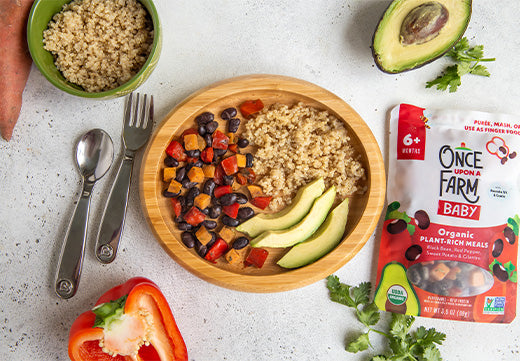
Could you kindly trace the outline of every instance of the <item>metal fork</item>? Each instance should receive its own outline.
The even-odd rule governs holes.
[[[126,212],[134,158],[136,151],[143,147],[148,140],[151,134],[153,126],[153,96],[150,96],[150,100],[148,103],[146,93],[143,98],[137,93],[134,101],[133,92],[128,96],[125,109],[124,124],[122,134],[123,148],[124,152],[115,181],[113,185],[106,205],[104,211],[96,243],[95,253],[98,260],[103,263],[110,263],[115,259],[124,226]]]

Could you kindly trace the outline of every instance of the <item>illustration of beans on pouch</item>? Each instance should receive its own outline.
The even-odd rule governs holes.
[[[452,260],[433,260],[416,263],[424,252],[420,244],[414,244],[413,237],[417,227],[421,230],[426,230],[430,225],[430,219],[427,213],[423,210],[416,211],[413,219],[404,212],[399,211],[400,203],[396,201],[388,205],[384,226],[384,231],[388,237],[383,237],[381,245],[391,260],[403,264],[407,269],[406,274],[409,281],[415,286],[425,291],[445,296],[468,297],[484,293],[494,285],[493,277],[502,282],[517,282],[517,274],[516,267],[512,262],[511,252],[505,252],[506,248],[511,246],[511,251],[518,237],[519,231],[520,219],[517,214],[514,218],[509,218],[506,226],[494,235],[489,256],[489,272],[478,266],[468,263]]]

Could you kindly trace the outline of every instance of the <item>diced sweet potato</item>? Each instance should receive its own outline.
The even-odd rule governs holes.
[[[233,240],[235,236],[235,232],[232,228],[225,226],[219,231],[219,236],[223,239],[228,243],[229,243]]]
[[[236,264],[240,263],[241,257],[239,253],[236,249],[232,249],[228,251],[225,256],[226,261],[230,264]]]
[[[211,203],[211,196],[203,193],[197,195],[194,200],[194,205],[201,209],[201,210],[207,208]]]
[[[433,267],[430,271],[430,279],[437,281],[443,280],[447,275],[449,273],[450,269],[445,263],[440,263]]]
[[[263,192],[261,187],[257,185],[248,185],[247,187],[251,196],[251,198],[255,198],[263,195]]]
[[[196,238],[204,245],[208,244],[212,237],[211,235],[204,226],[201,226],[197,231],[195,234]]]
[[[233,133],[228,133],[226,134],[229,139],[228,145],[229,144],[235,144],[237,140],[236,137],[237,136]]]
[[[172,179],[176,177],[176,168],[174,167],[165,167],[163,171],[163,180],[164,182],[168,182],[172,180]]]
[[[446,276],[447,279],[454,280],[458,277],[457,276],[461,271],[461,269],[457,266],[453,266],[455,267],[452,267]]]
[[[183,139],[184,143],[184,146],[185,150],[189,151],[191,150],[195,150],[199,149],[198,147],[198,143],[197,134],[186,134]]]
[[[182,188],[182,184],[178,182],[174,179],[170,182],[168,189],[168,192],[175,193],[176,193],[180,192]]]
[[[246,156],[242,154],[238,154],[237,152],[236,156],[237,162],[238,167],[241,168],[245,168],[246,166]]]
[[[213,165],[204,165],[202,168],[203,172],[205,177],[209,178],[213,178],[215,174],[215,166]]]
[[[485,278],[483,272],[477,269],[472,271],[469,278],[469,282],[472,287],[478,287],[482,286],[486,283]]]
[[[200,183],[204,181],[204,174],[201,167],[193,167],[189,170],[188,175],[188,177],[191,182],[193,182]]]

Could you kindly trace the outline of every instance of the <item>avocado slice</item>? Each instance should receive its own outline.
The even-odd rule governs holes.
[[[285,268],[295,268],[307,265],[317,260],[332,250],[341,240],[345,230],[349,208],[349,200],[347,198],[336,207],[332,211],[327,217],[325,221],[316,232],[307,240],[296,245],[277,262],[278,265]]]
[[[406,273],[406,269],[401,263],[395,262],[390,262],[382,270],[379,283],[374,297],[374,301],[378,308],[385,311],[416,316],[420,315],[420,303],[413,287],[408,280]]]
[[[334,201],[336,193],[336,188],[332,186],[318,198],[314,202],[309,212],[299,223],[287,229],[274,231],[267,231],[262,233],[251,241],[251,247],[273,247],[277,248],[290,247],[307,239],[318,229],[325,219]]]
[[[298,189],[297,194],[290,205],[279,212],[270,214],[264,213],[259,214],[239,225],[236,229],[240,232],[244,233],[251,237],[255,237],[265,231],[274,230],[279,230],[288,228],[299,222],[310,210],[314,202],[325,190],[325,186],[323,178],[319,178]]]
[[[380,20],[373,37],[372,51],[374,59],[379,69],[388,73],[398,73],[420,67],[442,56],[456,44],[462,37],[469,23],[472,10],[472,0],[394,0],[389,6]]]

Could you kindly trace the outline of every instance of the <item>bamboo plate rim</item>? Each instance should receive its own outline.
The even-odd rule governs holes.
[[[197,91],[175,106],[156,129],[145,150],[142,160],[139,179],[139,192],[144,215],[155,237],[171,257],[184,268],[199,277],[216,285],[239,291],[263,293],[285,291],[302,287],[318,281],[333,273],[343,266],[359,252],[373,233],[381,215],[386,191],[385,170],[382,155],[376,140],[367,124],[349,105],[336,95],[312,83],[291,77],[277,75],[255,74],[236,77],[217,82]],[[280,273],[265,275],[241,274],[217,267],[200,257],[193,250],[188,248],[172,234],[164,221],[158,199],[163,195],[157,192],[157,182],[161,182],[160,173],[164,151],[178,128],[185,122],[193,119],[193,115],[201,113],[205,107],[220,98],[240,93],[246,91],[264,91],[287,92],[301,95],[319,103],[325,108],[339,115],[354,131],[361,141],[369,163],[364,165],[368,174],[367,185],[368,196],[365,208],[358,222],[334,250],[317,261],[306,266],[292,270],[284,270]],[[169,128],[170,123],[180,119],[184,119],[172,132]],[[348,123],[342,117],[348,115]],[[362,132],[362,138],[357,134]]]

